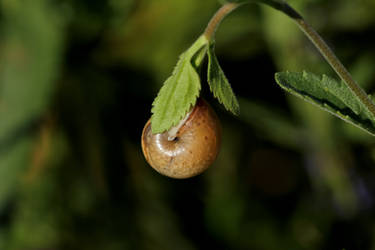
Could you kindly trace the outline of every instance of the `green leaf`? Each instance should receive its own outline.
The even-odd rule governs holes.
[[[304,73],[288,72],[275,73],[275,78],[278,84],[285,90],[309,102],[318,106],[323,109],[340,118],[364,130],[373,135],[375,135],[375,118],[367,108],[351,91],[343,82],[339,82],[325,75],[319,77],[311,73],[303,72]]]
[[[226,109],[236,115],[239,115],[240,110],[238,101],[226,77],[219,64],[216,56],[214,50],[214,45],[213,43],[209,46],[208,53],[208,81],[210,88],[214,95],[219,101],[219,102],[223,104]]]
[[[177,64],[172,74],[165,82],[153,103],[151,123],[152,131],[154,133],[161,133],[178,124],[195,104],[201,88],[200,78],[197,72],[197,69],[200,65],[206,53],[206,49],[208,42],[204,36],[201,36],[190,48],[181,55]]]

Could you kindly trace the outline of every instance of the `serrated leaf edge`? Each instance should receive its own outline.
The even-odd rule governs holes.
[[[340,110],[325,102],[323,102],[319,103],[319,99],[314,100],[311,96],[306,94],[306,95],[302,94],[300,91],[295,89],[291,87],[288,87],[280,82],[280,80],[277,76],[283,73],[294,73],[292,72],[286,71],[284,72],[277,72],[275,75],[275,79],[279,86],[283,89],[289,93],[302,99],[339,118],[370,134],[371,135],[375,136],[375,128],[371,128],[371,127],[366,125],[363,123],[359,123],[353,119],[348,115],[343,114]],[[303,71],[303,75],[301,76],[305,77],[305,74],[309,74],[305,71]],[[350,109],[355,115],[357,115],[354,111]],[[311,73],[312,75],[316,77],[316,75]],[[325,75],[324,75],[322,76],[329,77]],[[288,86],[290,86],[289,83]],[[297,73],[299,72],[294,72]]]
[[[235,115],[239,115],[240,111],[240,106],[235,94],[232,88],[230,83],[225,75],[225,74],[220,65],[216,56],[214,48],[215,44],[212,42],[208,47],[208,52],[207,50],[208,58],[208,63],[207,76],[208,74],[207,81],[208,81],[210,90],[213,94],[216,99],[224,106],[227,111],[231,112]],[[224,101],[220,98],[220,96],[216,94],[213,88],[213,83],[211,83],[210,70],[210,68],[213,62],[216,63],[217,67],[218,68],[220,73],[224,79],[229,85],[230,92],[231,98],[228,98],[232,101],[230,101],[233,105],[231,106],[227,106]]]
[[[172,127],[175,126],[182,120],[195,104],[199,95],[201,89],[201,85],[200,78],[196,69],[201,65],[197,65],[196,61],[192,62],[199,56],[198,64],[202,62],[204,57],[208,50],[204,48],[208,46],[208,41],[203,35],[195,41],[191,47],[180,55],[179,59],[172,72],[172,75],[167,78],[160,90],[157,96],[153,101],[151,110],[152,114],[151,119],[151,123],[152,133],[162,133],[168,130]],[[182,73],[184,67],[190,67],[194,70],[198,77],[199,82],[196,90],[193,94],[193,101],[189,101],[187,107],[182,111],[180,115],[171,121],[173,122],[167,126],[163,126],[158,129],[158,126],[153,126],[155,115],[156,104],[158,106],[158,101],[164,90],[168,81],[172,80],[177,75]],[[171,106],[170,102],[168,101],[163,105],[167,107]],[[178,86],[176,84],[173,89],[174,89]],[[186,65],[187,62],[191,65]]]

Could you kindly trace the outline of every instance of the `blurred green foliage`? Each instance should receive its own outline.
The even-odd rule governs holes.
[[[0,0],[0,250],[39,249],[336,249],[375,249],[375,217],[372,212],[374,208],[375,158],[374,138],[311,105],[286,94],[275,84],[273,76],[275,71],[309,71],[336,77],[314,48],[293,23],[280,13],[264,6],[246,5],[232,13],[218,30],[216,51],[221,65],[240,100],[241,115],[233,118],[211,96],[205,84],[202,93],[217,111],[223,126],[223,145],[217,161],[205,174],[188,180],[173,180],[160,175],[147,166],[140,149],[140,137],[143,126],[150,116],[151,103],[162,83],[171,72],[179,55],[200,35],[211,16],[220,5],[217,0],[124,0],[32,0]],[[363,87],[370,93],[375,92],[375,28],[375,1],[329,0],[289,0],[291,4],[322,34]]]

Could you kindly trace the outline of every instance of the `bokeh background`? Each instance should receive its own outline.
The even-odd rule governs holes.
[[[220,155],[214,165],[202,175],[188,180],[174,180],[160,175],[149,167],[142,156],[140,142],[142,128],[150,116],[151,104],[163,82],[171,72],[179,55],[201,34],[210,18],[221,4],[216,0],[0,0],[0,250],[84,249],[97,250],[137,249],[141,250],[246,249],[266,250],[275,249],[375,249],[375,223],[374,202],[375,180],[375,138],[282,91],[272,78],[276,71],[309,71],[319,74],[335,75],[316,50],[289,19],[271,8],[252,4],[244,6],[232,13],[218,29],[216,50],[220,62],[240,101],[241,115],[235,118],[221,107],[208,91],[204,74],[202,95],[211,103],[223,123],[223,141]],[[375,92],[375,0],[289,0],[291,4],[317,29],[337,53],[357,81],[370,93]]]

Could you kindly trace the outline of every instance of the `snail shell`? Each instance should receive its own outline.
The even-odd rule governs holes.
[[[180,126],[173,140],[168,140],[169,135],[168,131],[160,134],[152,134],[150,119],[146,124],[143,130],[142,137],[142,147],[143,153],[148,163],[157,171],[162,174],[170,177],[179,179],[193,177],[203,172],[213,163],[217,156],[220,147],[221,135],[221,130],[220,123],[213,109],[203,99],[199,98],[195,106],[188,116],[184,123]]]

